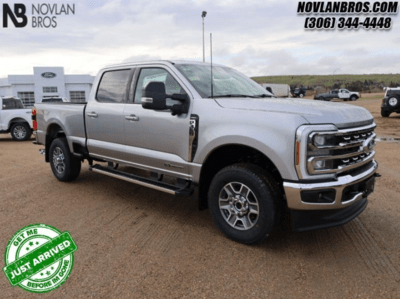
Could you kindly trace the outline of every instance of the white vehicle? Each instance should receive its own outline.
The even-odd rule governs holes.
[[[356,101],[360,96],[359,92],[352,92],[346,89],[338,89],[340,90],[334,89],[336,90],[331,90],[330,92],[317,95],[316,98],[318,100],[329,101],[333,99],[342,99],[345,101],[351,100],[352,101]]]
[[[273,94],[277,97],[291,97],[290,86],[287,84],[278,84],[265,83],[261,84],[261,86],[268,91]]]
[[[22,141],[27,140],[31,137],[32,133],[31,118],[31,109],[25,109],[24,105],[20,99],[12,97],[0,97],[0,133],[11,133],[12,138],[17,141]]]

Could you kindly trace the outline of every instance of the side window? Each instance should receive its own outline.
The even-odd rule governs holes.
[[[131,70],[127,69],[128,70],[123,70],[109,71],[104,73],[101,79],[97,93],[96,97],[97,101],[101,102],[112,103],[124,103],[126,97],[127,85],[130,76]]]
[[[3,99],[3,110],[24,109],[22,108],[24,108],[21,102],[22,101],[10,99]]]
[[[147,83],[152,81],[161,82],[165,84],[166,94],[170,95],[175,94],[187,94],[184,90],[179,84],[172,76],[171,74],[164,69],[160,68],[145,68],[140,71],[140,73],[135,90],[134,101],[135,104],[141,104],[142,91],[144,87],[145,87]],[[181,104],[179,103],[181,102],[167,98],[167,105]]]

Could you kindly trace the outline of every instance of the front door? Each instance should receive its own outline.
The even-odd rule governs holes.
[[[129,147],[129,160],[139,166],[163,173],[169,173],[180,174],[184,177],[188,174],[189,136],[189,124],[190,118],[188,114],[177,115],[173,116],[169,110],[159,111],[144,109],[141,104],[142,88],[150,81],[159,81],[165,84],[167,94],[186,94],[185,90],[175,77],[165,67],[149,67],[138,70],[137,78],[132,89],[131,98],[124,111],[125,144]],[[167,99],[167,105],[180,104],[180,102],[171,99]]]

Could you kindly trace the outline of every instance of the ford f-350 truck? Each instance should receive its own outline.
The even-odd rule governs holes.
[[[10,133],[13,139],[17,141],[24,141],[30,139],[32,134],[31,119],[31,109],[26,109],[22,102],[19,98],[11,97],[0,97],[0,133]]]
[[[198,200],[200,208],[209,208],[216,226],[231,239],[248,244],[259,242],[266,238],[283,213],[290,212],[294,231],[303,231],[341,225],[358,216],[366,208],[368,195],[373,192],[378,164],[374,159],[375,122],[372,116],[366,109],[342,103],[323,103],[311,100],[282,99],[276,98],[251,79],[229,67],[184,61],[154,61],[118,65],[103,68],[97,76],[87,103],[36,104],[33,119],[37,126],[36,143],[45,146],[43,152],[56,178],[62,182],[77,179],[83,160],[89,161],[89,170],[178,196],[190,196]],[[131,168],[141,169],[144,174],[132,173]]]

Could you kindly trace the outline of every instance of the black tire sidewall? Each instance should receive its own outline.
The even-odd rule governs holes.
[[[214,178],[210,186],[208,197],[211,214],[217,227],[231,239],[242,243],[249,244],[260,242],[271,232],[275,222],[275,213],[276,209],[272,197],[273,191],[266,188],[262,188],[261,186],[265,187],[265,183],[262,181],[261,176],[255,176],[243,169],[237,168],[225,168],[218,173]],[[219,208],[219,204],[218,200],[220,192],[225,185],[232,182],[236,182],[243,183],[253,191],[257,199],[259,207],[259,216],[256,224],[250,229],[242,231],[236,229],[229,225],[223,217]]]
[[[355,96],[351,96],[350,99],[352,101],[356,101],[357,99],[357,97]]]
[[[65,138],[56,138],[51,144],[49,150],[49,161],[54,175],[58,180],[66,182],[70,181],[76,178],[80,171],[80,161],[73,157],[69,150],[67,142]],[[53,161],[53,156],[54,150],[58,147],[61,149],[64,155],[64,159],[65,169],[63,173],[59,173],[55,168]]]
[[[29,140],[32,134],[30,126],[26,123],[16,123],[12,125],[11,128],[10,132],[13,139],[17,141],[24,141]],[[26,132],[26,133],[25,137],[20,139],[15,136],[14,134],[14,130],[16,126],[21,126],[25,128]]]
[[[391,113],[392,112],[390,112],[386,110],[381,110],[381,116],[384,117],[389,117]]]

